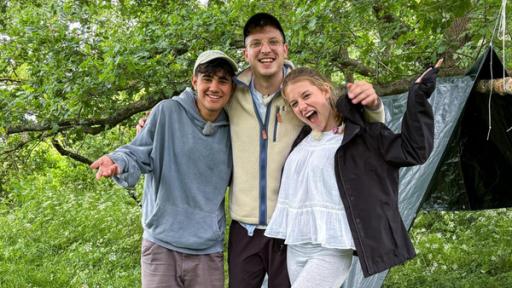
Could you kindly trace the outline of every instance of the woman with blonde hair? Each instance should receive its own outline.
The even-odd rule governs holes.
[[[353,255],[358,255],[363,273],[366,277],[402,263],[416,255],[398,208],[398,176],[400,167],[422,164],[427,160],[433,148],[434,124],[432,109],[428,99],[434,90],[438,65],[434,68],[430,68],[412,84],[409,91],[407,109],[403,118],[401,133],[394,133],[382,123],[368,123],[363,120],[361,104],[352,104],[346,95],[338,98],[330,81],[312,69],[298,68],[289,73],[283,82],[282,93],[297,117],[306,124],[295,141],[284,168],[277,207],[265,232],[266,236],[285,239],[287,246],[287,266],[292,287],[340,287],[349,273]]]

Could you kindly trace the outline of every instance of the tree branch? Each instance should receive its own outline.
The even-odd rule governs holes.
[[[55,149],[63,156],[65,156],[73,159],[77,161],[88,165],[92,164],[93,161],[77,153],[67,150],[62,146],[58,140],[54,138],[53,140],[52,138],[52,144]]]
[[[376,4],[372,5],[372,9],[374,17],[376,18],[381,25],[378,25],[385,29],[389,29],[389,25],[394,23],[398,23],[398,29],[394,29],[394,33],[392,34],[391,39],[396,40],[405,33],[411,29],[399,18],[390,11],[386,6],[385,8],[383,2],[377,2]],[[380,35],[380,30],[379,33]]]
[[[62,146],[58,140],[54,138],[53,140],[52,138],[52,144],[55,149],[63,156],[71,158],[77,161],[85,164],[90,165],[93,161],[77,153],[67,150]],[[129,197],[133,199],[138,205],[139,206],[141,206],[141,203],[139,199],[138,199],[134,189],[126,189],[126,191]]]
[[[469,15],[465,15],[454,20],[451,24],[444,32],[444,37],[448,45],[448,47],[442,56],[444,60],[443,66],[450,69],[456,67],[457,61],[454,56],[458,49],[464,46],[472,37],[466,33],[468,30],[470,22],[470,18]]]
[[[342,69],[345,76],[345,80],[347,83],[352,82],[354,82],[354,74],[352,70],[351,69],[347,69],[343,70],[344,69],[340,67],[340,69]],[[346,47],[347,46],[341,46],[339,51],[339,55],[340,53],[342,59],[349,59],[349,55],[348,50]]]
[[[376,72],[375,70],[354,59],[347,58],[345,59],[337,59],[333,60],[338,63],[338,67],[343,70],[346,70],[346,68],[350,68],[351,71],[356,72],[361,75],[363,76],[370,77],[375,77],[377,73]]]
[[[2,151],[0,154],[1,155],[9,154],[13,152],[17,151],[24,147],[26,145],[33,141],[37,140],[35,139],[29,139],[22,141],[15,146],[14,148],[7,150]]]
[[[19,84],[23,83],[21,82],[23,81],[19,80],[8,78],[0,78],[0,82],[9,82]]]
[[[96,134],[102,131],[107,127],[113,127],[137,113],[151,109],[154,106],[160,101],[169,98],[163,94],[156,98],[143,100],[134,102],[119,110],[114,114],[108,117],[97,119],[73,119],[63,120],[57,123],[55,129],[55,124],[47,123],[41,124],[35,123],[17,126],[7,127],[7,135],[25,132],[36,132],[49,131],[60,132],[80,127],[83,128],[86,133],[91,134]]]
[[[409,88],[411,84],[416,78],[419,75],[416,75],[409,78],[399,80],[391,83],[383,84],[373,84],[375,90],[379,96],[387,96],[394,95],[406,92]],[[459,69],[453,68],[448,70],[444,69],[440,69],[439,77],[444,77],[457,76],[464,75],[466,71],[463,69]]]
[[[479,80],[477,83],[476,87],[476,91],[480,92],[481,93],[488,93],[493,92],[497,94],[502,96],[505,95],[512,95],[512,78],[510,77],[506,77],[504,78],[500,78],[489,80]]]

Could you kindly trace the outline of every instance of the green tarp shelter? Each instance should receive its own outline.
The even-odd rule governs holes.
[[[478,80],[503,78],[503,66],[493,48],[489,47],[466,75],[462,76],[438,79],[436,89],[430,99],[435,117],[435,128],[434,151],[425,165],[401,169],[400,174],[399,208],[406,227],[410,228],[417,214],[420,209],[432,209],[455,210],[469,209],[473,210],[512,207],[512,128],[512,95],[502,95],[476,92],[475,86]],[[405,110],[407,97],[406,93],[382,98],[385,106],[387,125],[396,132],[400,131],[401,118]],[[357,257],[354,257],[352,270],[343,288],[380,287],[386,278],[386,271],[364,279]],[[491,129],[489,134],[489,117],[491,121]]]

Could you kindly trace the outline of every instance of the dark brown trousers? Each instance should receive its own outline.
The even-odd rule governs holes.
[[[286,247],[284,244],[284,240],[266,237],[263,229],[255,229],[253,236],[249,236],[247,230],[236,221],[232,221],[230,228],[228,248],[229,287],[234,288],[261,288],[262,283],[266,274],[268,274],[268,288],[286,288],[290,286],[286,263]]]

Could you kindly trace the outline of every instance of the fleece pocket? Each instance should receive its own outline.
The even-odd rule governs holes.
[[[149,229],[153,237],[161,241],[163,241],[178,247],[190,249],[205,249],[215,245],[217,241],[222,241],[223,236],[218,223],[218,219],[216,213],[209,213],[190,209],[166,206],[168,207],[158,207],[156,211],[146,223],[146,229]]]

